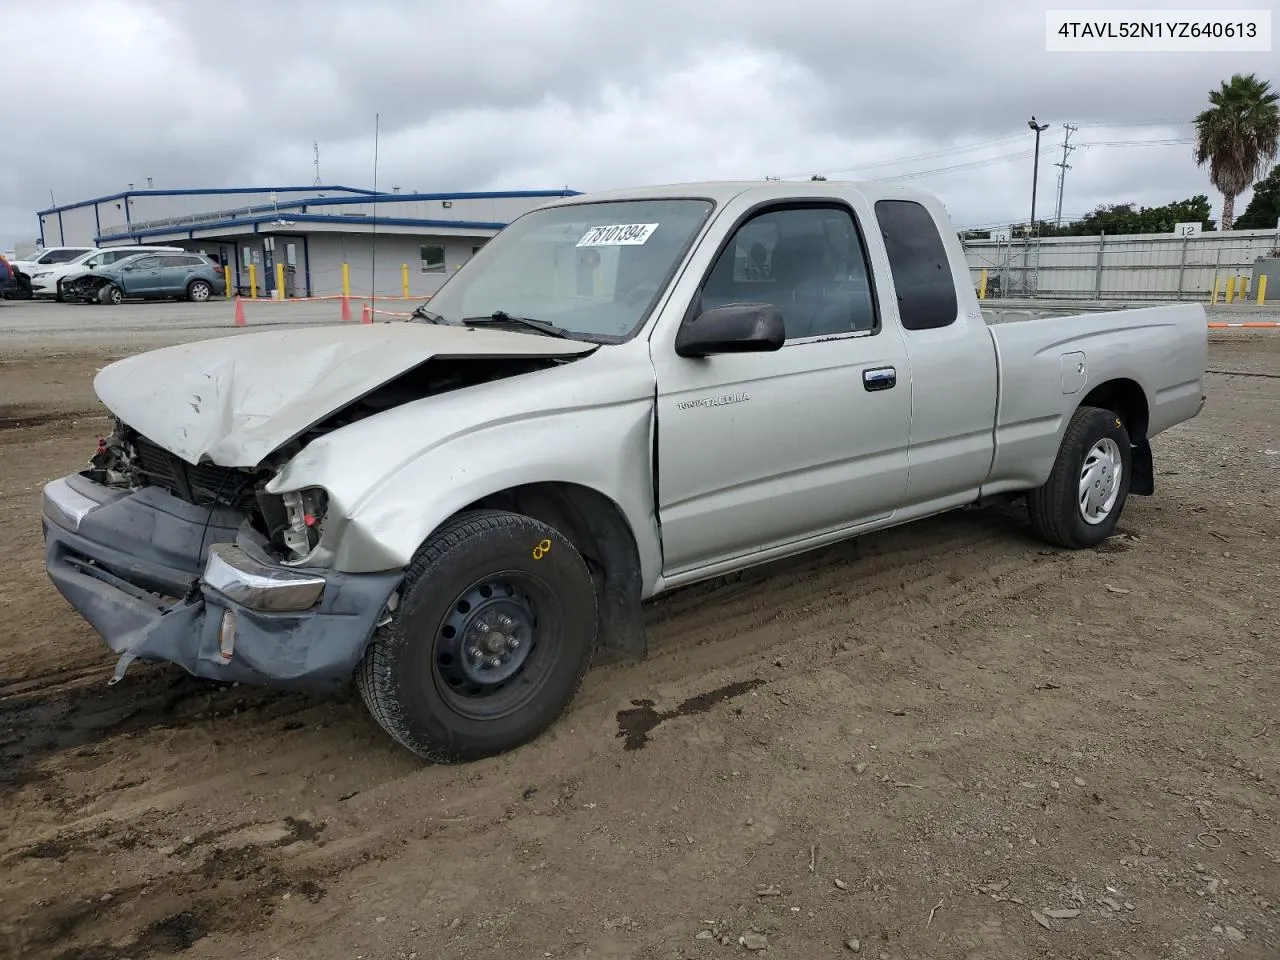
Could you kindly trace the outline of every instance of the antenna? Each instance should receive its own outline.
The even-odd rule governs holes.
[[[313,140],[313,162],[315,170],[315,178],[313,182],[313,186],[322,186],[320,174],[320,155],[319,151],[318,140]]]
[[[373,301],[370,307],[371,311],[376,305],[376,239],[377,217],[377,196],[378,144],[379,140],[380,114],[375,113],[375,122],[374,153],[373,182],[373,196],[372,205],[373,211],[371,241],[371,297]]]

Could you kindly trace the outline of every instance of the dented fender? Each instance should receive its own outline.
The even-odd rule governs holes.
[[[417,400],[343,427],[314,440],[283,467],[266,489],[276,494],[320,486],[329,497],[319,545],[305,565],[322,564],[350,574],[407,567],[421,544],[449,517],[483,497],[526,484],[559,483],[586,487],[610,499],[627,521],[638,549],[645,596],[657,585],[661,569],[661,549],[654,504],[653,473],[655,376],[645,342],[607,346],[575,363]]]

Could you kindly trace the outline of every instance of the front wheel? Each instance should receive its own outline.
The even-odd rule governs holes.
[[[1070,420],[1050,476],[1044,485],[1027,495],[1031,523],[1039,536],[1057,546],[1076,549],[1096,546],[1112,534],[1126,503],[1132,477],[1132,455],[1129,435],[1121,418],[1111,411],[1093,407],[1080,407]]]
[[[558,530],[526,516],[499,511],[481,511],[457,516],[429,539],[406,572],[400,607],[394,619],[374,637],[357,672],[357,685],[372,716],[396,741],[419,756],[436,762],[465,762],[507,751],[537,738],[566,710],[585,676],[596,634],[596,599],[592,579],[582,556]]]
[[[120,305],[123,301],[124,297],[121,288],[114,284],[108,284],[99,291],[98,298],[100,303],[115,305]]]

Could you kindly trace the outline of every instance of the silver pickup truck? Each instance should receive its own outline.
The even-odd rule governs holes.
[[[537,209],[509,224],[407,321],[262,332],[160,349],[113,363],[98,374],[94,388],[117,422],[83,471],[49,483],[42,496],[48,572],[57,588],[121,656],[113,683],[132,660],[166,661],[213,680],[318,688],[355,680],[370,711],[396,741],[426,759],[459,762],[513,749],[549,728],[575,696],[594,651],[644,656],[643,601],[662,592],[887,527],[996,498],[1025,497],[1031,528],[1059,548],[1089,548],[1110,535],[1129,495],[1154,492],[1151,438],[1201,412],[1208,337],[1203,307],[1189,304],[995,323],[983,318],[957,234],[940,202],[926,194],[879,184],[742,182],[682,185],[575,196]]]

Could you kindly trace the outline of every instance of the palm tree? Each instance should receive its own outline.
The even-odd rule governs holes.
[[[1266,165],[1276,157],[1280,143],[1280,110],[1277,105],[1280,95],[1271,91],[1269,81],[1259,81],[1255,74],[1237,74],[1209,94],[1210,107],[1195,117],[1196,135],[1195,159],[1199,167],[1208,163],[1211,183],[1224,196],[1221,230],[1231,230],[1234,218],[1234,199],[1258,179]]]

